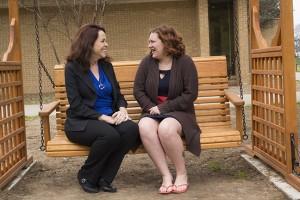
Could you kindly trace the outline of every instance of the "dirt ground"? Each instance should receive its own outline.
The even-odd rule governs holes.
[[[26,117],[28,154],[33,156],[36,163],[33,167],[19,183],[11,191],[3,190],[0,194],[0,200],[35,200],[39,199],[48,200],[87,200],[91,199],[120,200],[136,200],[164,199],[196,200],[200,199],[215,200],[221,199],[248,200],[278,200],[287,199],[284,194],[277,190],[265,177],[260,174],[245,161],[240,155],[242,149],[238,148],[233,149],[209,150],[203,151],[200,158],[194,156],[187,152],[186,157],[190,187],[187,193],[178,195],[178,194],[163,195],[157,194],[157,190],[160,185],[160,176],[149,158],[146,154],[127,155],[113,184],[118,187],[118,193],[112,194],[102,192],[95,194],[90,194],[86,193],[82,190],[77,182],[76,175],[79,168],[84,161],[85,157],[69,158],[50,158],[40,151],[39,120],[37,117]],[[247,113],[251,110],[248,106]],[[51,124],[55,124],[53,118]],[[174,174],[174,167],[172,171]]]

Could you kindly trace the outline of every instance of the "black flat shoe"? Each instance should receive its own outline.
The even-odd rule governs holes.
[[[100,179],[98,183],[99,187],[100,192],[101,191],[113,193],[117,192],[117,188],[113,186],[109,183],[103,179]]]
[[[85,192],[92,193],[97,193],[99,192],[99,188],[98,186],[91,183],[86,178],[82,177],[78,174],[78,180],[80,185]]]

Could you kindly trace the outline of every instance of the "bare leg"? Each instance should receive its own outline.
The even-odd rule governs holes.
[[[166,160],[165,153],[159,140],[158,133],[157,135],[158,127],[159,125],[157,121],[146,117],[141,119],[138,125],[139,125],[140,136],[144,146],[150,157],[158,169],[161,174],[163,179],[162,186],[160,189],[160,192],[164,192],[169,193],[172,189],[172,187],[167,187],[173,184],[172,183],[173,178],[168,167],[167,161]]]
[[[163,148],[167,155],[174,164],[176,169],[176,179],[174,185],[177,186],[177,191],[186,190],[188,181],[187,174],[184,157],[183,154],[184,149],[182,140],[180,136],[182,133],[182,129],[181,125],[176,119],[172,118],[166,118],[159,124],[158,133]]]

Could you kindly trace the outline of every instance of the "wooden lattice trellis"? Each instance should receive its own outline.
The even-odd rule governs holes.
[[[296,93],[295,70],[294,47],[293,35],[292,0],[280,0],[280,21],[277,32],[270,45],[268,45],[261,33],[259,21],[259,0],[250,0],[251,26],[251,40],[252,80],[252,153],[267,163],[285,176],[287,180],[300,191],[300,179],[292,173],[298,168],[292,164],[297,159],[294,155],[297,150],[297,144],[298,138],[296,124]],[[292,136],[295,141],[295,146],[292,145]]]
[[[25,125],[23,85],[22,75],[21,54],[19,31],[19,17],[17,0],[10,0],[9,5],[10,33],[10,39],[7,51],[5,53],[0,64],[0,188],[6,185],[19,171],[23,167],[33,161],[27,158],[26,142]]]

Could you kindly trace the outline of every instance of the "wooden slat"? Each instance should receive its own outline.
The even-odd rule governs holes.
[[[64,86],[65,84],[64,69],[64,68],[62,69],[55,69],[54,72],[54,81],[56,86]],[[63,66],[62,64],[61,66]]]
[[[279,51],[275,52],[277,51],[273,52],[264,52],[252,54],[252,56],[250,57],[255,58],[262,58],[277,57],[281,57],[282,55],[283,54]]]
[[[241,140],[241,139],[240,135],[236,135],[234,136],[226,136],[210,137],[205,137],[201,138],[201,144],[209,144],[214,143],[231,142],[240,142]]]
[[[56,86],[55,88],[55,92],[58,93],[62,92],[63,93],[67,92],[66,91],[66,90],[65,86]]]
[[[228,109],[215,109],[213,110],[196,110],[195,112],[197,117],[200,116],[208,116],[223,115],[228,115],[230,114],[230,110]]]
[[[229,121],[225,121],[227,122],[208,122],[198,123],[199,125],[199,127],[217,127],[222,126],[227,127],[231,126],[231,122]]]
[[[253,121],[257,121],[258,122],[261,124],[267,125],[268,126],[279,131],[280,132],[284,132],[285,130],[285,128],[283,127],[273,123],[265,119],[261,118],[257,116],[253,116],[252,119]]]
[[[209,110],[214,109],[212,110],[217,109],[224,109],[229,108],[229,104],[200,104],[202,105],[198,104],[195,104],[195,110]]]
[[[263,141],[264,142],[268,142],[266,143],[271,144],[274,146],[272,147],[278,148],[282,151],[286,151],[286,150],[285,146],[281,145],[282,144],[277,143],[274,141],[266,137],[260,133],[256,132],[258,131],[253,131],[253,135],[256,137],[257,137]]]
[[[252,70],[252,74],[255,75],[271,75],[282,76],[283,74],[284,73],[280,70]]]
[[[11,103],[14,102],[18,102],[23,100],[23,97],[21,96],[17,96],[19,97],[14,97],[9,99],[3,100],[0,101],[0,106],[6,105]]]
[[[281,52],[282,48],[281,46],[275,46],[273,47],[269,47],[258,49],[252,49],[251,52],[253,54],[259,54],[257,55],[264,53],[280,52]]]
[[[198,118],[197,116],[197,121],[198,123],[213,122],[221,122],[230,121],[230,116],[199,116]]]
[[[207,90],[205,91],[199,90],[198,95],[200,97],[204,97],[219,96],[224,96],[225,94],[224,90]]]
[[[57,111],[56,116],[58,118],[66,118],[66,113],[58,113]]]
[[[140,111],[142,111],[140,107],[134,107],[132,108],[127,108],[128,115],[129,114],[137,114],[142,112]]]
[[[0,121],[0,125],[2,125],[6,123],[19,118],[24,116],[24,112],[19,112],[17,113],[12,115],[1,120]]]
[[[17,136],[16,135],[21,133],[25,131],[25,128],[23,127],[21,127],[4,136],[0,138],[0,145],[1,145],[5,142],[13,137]]]
[[[257,101],[255,100],[253,100],[252,103],[254,106],[259,106],[259,107],[274,111],[282,114],[284,113],[284,109],[283,108],[272,105],[265,104]]]
[[[219,78],[221,77],[209,78],[208,78],[202,77],[204,78],[199,78],[198,82],[200,85],[203,84],[210,84],[208,83],[212,84],[217,83],[217,84],[224,83],[228,83],[228,79],[227,77],[221,78],[223,77]]]
[[[228,84],[214,84],[216,85],[202,84],[204,85],[200,85],[199,88],[200,92],[202,90],[223,90],[228,88]]]
[[[224,103],[228,101],[226,98],[222,97],[211,97],[209,98],[197,98],[194,102],[195,104],[200,103],[198,104],[209,103]]]
[[[134,81],[124,82],[119,81],[120,88],[125,88],[123,89],[128,88],[133,88],[134,83],[132,82]]]
[[[67,97],[66,93],[55,93],[55,98],[58,99],[67,99]]]
[[[253,85],[252,88],[253,90],[257,90],[265,92],[268,92],[276,94],[283,95],[283,89],[276,89],[268,87],[257,86]]]
[[[133,94],[133,88],[127,89],[122,89],[121,87],[121,93],[124,95],[129,95]]]
[[[201,149],[209,149],[224,148],[232,148],[241,146],[241,141],[237,142],[233,142],[219,143],[203,144],[201,144]]]
[[[137,70],[137,65],[132,65],[134,66],[129,65],[128,66],[116,67],[114,67],[115,73],[118,78],[118,81],[122,82],[125,81],[133,81]]]
[[[21,70],[21,62],[19,61],[1,61],[0,64],[0,71],[16,71]]]
[[[13,86],[21,86],[22,82],[20,81],[13,81],[11,82],[5,83],[1,83],[0,88],[0,89]]]

